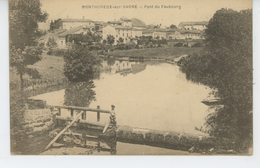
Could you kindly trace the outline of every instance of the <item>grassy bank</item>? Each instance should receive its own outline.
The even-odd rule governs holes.
[[[149,48],[141,49],[123,50],[116,50],[112,52],[108,53],[108,55],[120,57],[136,57],[155,58],[162,58],[173,59],[185,54],[187,54],[189,55],[195,52],[201,51],[202,47],[193,48],[183,47],[163,47],[161,48]]]
[[[63,73],[63,69],[64,61],[62,57],[50,56],[44,53],[42,56],[42,60],[31,66],[29,67],[37,69],[41,76],[41,79],[31,79],[28,75],[24,75],[23,77],[24,81],[24,91],[37,89],[50,86],[62,84],[66,79]],[[10,70],[10,88],[11,92],[14,91],[19,91],[20,89],[20,79],[18,74],[17,76],[16,70],[12,68]]]

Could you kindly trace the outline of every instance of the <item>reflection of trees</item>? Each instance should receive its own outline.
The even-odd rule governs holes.
[[[75,106],[88,107],[91,102],[91,101],[95,100],[95,96],[96,94],[93,88],[95,88],[93,81],[88,81],[86,82],[73,83],[70,85],[65,90],[64,101],[64,105],[71,106]]]

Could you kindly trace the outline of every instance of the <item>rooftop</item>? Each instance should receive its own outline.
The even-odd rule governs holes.
[[[95,22],[89,19],[63,19],[60,21],[65,22],[93,22],[93,23]]]
[[[72,28],[58,35],[60,37],[65,36],[69,34],[73,34],[78,31],[82,29],[89,29],[93,27],[81,26],[77,26],[79,27]]]

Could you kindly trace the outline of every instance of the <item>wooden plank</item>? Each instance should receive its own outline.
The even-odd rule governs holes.
[[[77,118],[81,118],[80,117],[84,111],[82,111],[72,120],[74,121],[69,122],[71,123],[67,125],[54,139],[46,146],[45,150],[47,150],[60,136],[70,127],[79,119]]]
[[[99,109],[95,109],[84,107],[70,106],[55,106],[56,108],[69,109],[79,110],[83,110],[91,112],[95,112],[106,113],[110,113],[111,111]]]
[[[75,136],[80,136],[81,138],[82,134],[76,133],[70,132],[72,133],[68,132],[64,132],[63,135],[71,135],[71,134]],[[99,137],[97,136],[85,135],[86,138],[93,138],[97,139]]]
[[[108,122],[105,126],[102,132],[103,133],[105,133],[107,130],[109,126],[110,122]]]
[[[80,120],[79,123],[84,124],[98,126],[105,127],[106,125],[106,123],[94,122],[92,122],[84,120]]]

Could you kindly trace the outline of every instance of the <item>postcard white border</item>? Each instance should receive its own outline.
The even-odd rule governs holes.
[[[253,18],[254,22],[253,26],[254,32],[253,31],[254,50],[254,103],[254,151],[253,156],[10,156],[10,137],[9,104],[9,70],[8,47],[8,2],[6,1],[0,1],[0,19],[1,23],[0,30],[0,73],[1,71],[0,80],[0,99],[1,105],[0,116],[0,167],[9,167],[7,168],[17,167],[21,168],[26,167],[39,168],[60,167],[64,168],[69,167],[103,167],[120,168],[147,167],[151,168],[162,167],[176,167],[180,168],[185,167],[208,168],[206,167],[215,168],[222,168],[226,167],[231,168],[259,167],[259,148],[260,150],[259,141],[259,129],[260,125],[259,120],[259,107],[260,97],[259,93],[260,87],[260,70],[260,52],[259,48],[260,44],[259,32],[260,28],[259,19],[260,21],[260,1],[256,0],[253,1]]]

